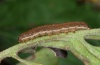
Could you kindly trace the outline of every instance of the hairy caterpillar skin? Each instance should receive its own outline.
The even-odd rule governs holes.
[[[30,40],[34,39],[40,36],[45,36],[57,34],[62,33],[74,32],[78,30],[84,30],[89,29],[89,28],[85,22],[69,22],[67,23],[58,24],[46,25],[37,27],[30,30],[21,34],[19,37],[19,42],[26,42]],[[49,47],[51,49],[57,54],[55,55],[62,58],[66,58],[67,56],[67,51],[61,49]]]
[[[32,29],[28,31],[23,33],[20,35],[18,40],[20,41],[18,42],[26,42],[33,39],[38,37],[41,36],[45,36],[57,34],[62,33],[74,32],[78,30],[84,30],[89,29],[89,28],[85,22],[66,22],[68,23],[56,24],[47,25],[36,27],[37,28],[32,28]]]

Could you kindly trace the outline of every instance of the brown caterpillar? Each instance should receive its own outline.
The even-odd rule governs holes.
[[[58,24],[46,25],[37,27],[30,30],[21,34],[19,37],[19,42],[25,42],[33,39],[40,36],[43,36],[46,35],[44,36],[48,35],[46,36],[51,35],[62,33],[74,32],[78,30],[84,30],[89,29],[89,28],[85,22],[69,22],[67,23]]]

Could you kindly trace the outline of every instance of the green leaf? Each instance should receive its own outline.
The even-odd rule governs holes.
[[[0,53],[0,60],[1,60],[7,57],[11,57],[14,58],[19,61],[27,65],[42,65],[40,64],[41,62],[40,60],[40,63],[36,62],[39,60],[37,58],[34,62],[23,59],[22,59],[18,56],[18,52],[20,52],[26,50],[26,49],[31,50],[31,48],[36,47],[50,47],[57,48],[65,50],[69,50],[70,51],[79,59],[86,65],[96,65],[100,64],[100,47],[93,46],[86,42],[85,39],[91,39],[100,40],[100,29],[89,29],[91,30],[86,30],[76,31],[75,33],[73,32],[69,32],[68,34],[62,33],[58,35],[46,36],[35,38],[37,39],[29,40],[28,42],[24,42],[20,44],[13,46],[1,52]],[[39,55],[38,52],[36,57],[38,58],[37,56]],[[94,37],[94,38],[92,37],[93,35]],[[43,60],[42,60],[43,62],[45,61]],[[43,64],[45,64],[44,62]]]

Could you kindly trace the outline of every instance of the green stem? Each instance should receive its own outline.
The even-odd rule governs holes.
[[[78,58],[83,61],[85,65],[96,65],[100,64],[100,47],[93,46],[86,42],[84,39],[91,39],[100,40],[100,29],[90,29],[92,30],[88,30],[76,31],[75,33],[73,32],[69,32],[68,34],[64,33],[58,34],[60,35],[45,36],[34,39],[27,42],[21,43],[11,47],[1,52],[0,53],[0,60],[1,60],[7,57],[11,57],[14,58],[27,65],[40,65],[40,64],[28,61],[25,60],[18,57],[18,52],[23,51],[25,49],[29,48],[33,48],[37,46],[50,47],[58,48],[60,49],[69,50]]]

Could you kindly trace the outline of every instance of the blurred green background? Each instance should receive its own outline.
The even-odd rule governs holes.
[[[97,2],[93,2],[94,1],[90,0],[91,2],[86,2],[89,0],[0,0],[0,49],[1,51],[16,44],[18,44],[18,36],[25,31],[26,31],[34,27],[40,26],[41,25],[57,23],[70,22],[78,21],[82,21],[86,22],[89,26],[91,28],[99,28],[100,26],[100,10],[98,4],[98,2],[100,0],[96,0]],[[49,57],[51,60],[53,59],[57,60],[56,62],[52,61],[49,60],[49,63],[47,60],[43,61],[43,63],[48,62],[47,64],[45,65],[83,65],[82,62],[75,58],[73,54],[70,51],[68,56],[69,57],[65,59],[54,57],[50,58],[50,57],[55,55],[50,54],[52,55]],[[1,65],[15,65],[16,63],[16,61],[11,59],[5,59],[4,62],[3,61]],[[100,46],[100,41],[88,40],[87,41],[96,46]],[[39,50],[37,54],[40,54],[44,52],[47,54],[47,50],[42,52],[41,51],[43,50]],[[42,58],[45,59],[45,57],[41,55],[38,55]],[[40,61],[42,60],[37,60]],[[8,64],[3,64],[6,63]],[[45,55],[44,53],[43,55]],[[100,5],[100,2],[99,3]],[[53,64],[50,64],[51,63]]]

